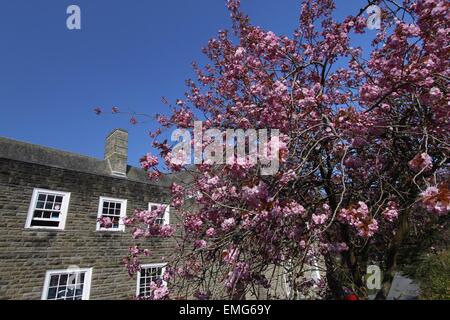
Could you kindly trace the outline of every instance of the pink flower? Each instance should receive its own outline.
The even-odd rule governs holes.
[[[152,300],[163,300],[167,298],[169,294],[169,291],[167,287],[163,285],[157,285],[153,282],[151,282],[150,285],[150,287],[152,291]]]
[[[222,255],[224,261],[230,264],[235,263],[238,258],[240,253],[238,248],[232,246],[228,249],[223,250]]]
[[[251,187],[246,186],[242,188],[242,195],[249,205],[253,207],[256,207],[262,203],[260,202],[266,202],[268,197],[268,191],[267,186],[264,182],[260,181],[258,185]]]
[[[161,176],[161,172],[160,172],[156,170],[154,171],[149,171],[147,175],[150,181],[151,180],[158,181]]]
[[[153,156],[149,153],[147,153],[146,156],[142,157],[140,160],[140,164],[143,169],[147,171],[150,168],[157,165],[158,163],[159,162],[157,157]]]
[[[292,200],[285,206],[284,206],[282,210],[284,217],[297,216],[302,216],[304,215],[306,211],[305,208],[294,200]]]
[[[216,234],[216,230],[213,228],[208,228],[206,232],[206,235],[209,237],[214,237]]]
[[[180,208],[184,203],[185,197],[184,192],[184,188],[180,185],[174,182],[173,182],[171,186],[171,188],[172,200],[171,205],[176,208]]]
[[[322,214],[318,215],[314,214],[312,216],[312,220],[314,224],[319,225],[320,225],[325,223],[328,217],[326,214]]]
[[[207,290],[209,291],[197,291],[194,295],[194,297],[198,300],[209,300],[211,295],[211,291]]]
[[[287,185],[288,183],[297,179],[297,175],[294,170],[290,169],[288,171],[284,172],[283,173],[279,181],[282,184]]]
[[[223,221],[221,225],[222,230],[226,232],[231,230],[235,225],[235,219],[233,218],[228,218]]]
[[[225,281],[225,286],[229,288],[229,289],[233,289],[234,288],[237,281],[244,281],[249,279],[250,275],[250,268],[248,264],[240,261],[235,264],[234,269],[230,272],[229,272],[228,276]]]
[[[144,236],[145,234],[144,230],[140,229],[141,228],[136,228],[133,232],[132,237],[135,239],[137,239]]]
[[[194,245],[196,249],[202,249],[207,247],[207,243],[206,241],[202,239],[203,240],[196,240]]]
[[[378,230],[378,224],[376,220],[374,219],[369,219],[364,223],[360,223],[362,224],[358,226],[358,235],[364,238],[369,238],[373,236]]]
[[[130,247],[129,250],[130,254],[134,256],[139,254],[141,251],[138,246],[132,246],[134,247]]]
[[[245,48],[241,47],[238,47],[235,53],[235,58],[239,59],[243,58],[243,57],[246,52]]]
[[[408,162],[410,169],[416,172],[421,172],[419,171],[425,172],[431,170],[433,166],[432,159],[427,153],[420,153],[422,154],[417,154],[412,160]]]
[[[359,201],[357,206],[354,205],[349,208],[345,208],[340,210],[339,217],[340,221],[354,227],[356,230],[358,235],[364,238],[369,238],[373,236],[378,230],[378,225],[377,221],[369,216],[369,210],[367,205],[363,202]]]
[[[165,237],[171,237],[174,233],[175,230],[174,230],[172,226],[167,224],[168,225],[162,225],[160,228],[159,232],[160,236]]]
[[[365,83],[360,90],[360,92],[361,100],[366,103],[369,103],[378,99],[382,92],[380,88],[376,85]]]
[[[166,117],[162,115],[158,115],[157,114],[156,119],[161,125],[165,127],[169,126],[170,122],[167,118],[168,117]]]
[[[443,93],[441,91],[438,87],[434,87],[429,90],[430,97],[434,100],[438,100],[442,98],[443,97]]]
[[[101,216],[97,221],[98,221],[101,228],[111,228],[113,225],[112,221],[110,217],[105,217]]]
[[[140,269],[140,263],[139,259],[135,256],[130,256],[132,257],[126,257],[123,261],[127,270],[129,275],[131,276],[137,273]]]
[[[387,208],[384,210],[382,214],[383,214],[384,218],[390,222],[393,222],[398,216],[398,206],[396,202],[394,201],[389,201],[388,204]]]
[[[349,250],[349,248],[345,242],[340,242],[342,243],[336,243],[332,244],[328,243],[321,244],[321,250],[325,251],[326,252],[337,253],[344,252]]]
[[[177,110],[173,110],[173,114],[171,118],[171,121],[181,128],[187,128],[191,126],[191,123],[193,119],[193,115],[192,111],[184,107],[180,108],[182,109]]]
[[[439,188],[434,186],[428,187],[425,191],[421,193],[422,203],[425,208],[429,213],[433,213],[439,215],[443,215],[447,214],[450,210],[450,191],[447,186],[443,184]]]
[[[203,225],[203,221],[198,217],[190,217],[186,219],[184,224],[186,229],[187,229],[192,232],[196,232],[200,231]]]

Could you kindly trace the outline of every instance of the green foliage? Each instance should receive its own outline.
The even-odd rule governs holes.
[[[450,249],[448,249],[435,253],[423,255],[414,265],[409,265],[405,271],[419,283],[421,290],[420,299],[427,300],[450,300]]]

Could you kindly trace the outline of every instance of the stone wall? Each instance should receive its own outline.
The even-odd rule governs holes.
[[[122,232],[108,232],[96,231],[96,221],[100,196],[127,199],[127,216],[130,216],[135,208],[147,209],[147,202],[166,203],[168,189],[152,185],[132,181],[122,178],[85,173],[24,162],[0,158],[0,245],[0,299],[41,299],[46,270],[64,269],[74,264],[82,268],[93,267],[90,299],[128,299],[134,296],[136,291],[136,278],[129,277],[121,261],[127,255],[128,249],[133,243],[129,229]],[[71,192],[69,207],[64,231],[32,230],[24,228],[34,187],[58,191]],[[171,241],[166,239],[151,239],[144,246],[153,253],[145,263],[165,262],[164,256],[170,251]]]

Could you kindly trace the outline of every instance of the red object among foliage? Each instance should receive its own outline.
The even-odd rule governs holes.
[[[348,295],[344,298],[344,300],[348,300],[352,301],[359,300],[356,294],[352,293]]]

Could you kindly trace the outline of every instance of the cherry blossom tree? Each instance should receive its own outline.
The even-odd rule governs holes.
[[[178,210],[172,225],[159,225],[156,218],[164,211],[139,211],[124,222],[132,228],[137,246],[130,249],[127,265],[130,275],[138,271],[141,255],[151,255],[151,248],[140,248],[147,237],[171,237],[176,244],[164,276],[168,289],[160,283],[152,283],[152,299],[171,299],[195,297],[199,299],[233,298],[292,298],[319,297],[342,299],[349,292],[361,299],[368,297],[365,276],[368,265],[378,265],[382,272],[382,286],[376,297],[385,299],[397,267],[397,255],[407,239],[420,239],[429,226],[444,228],[450,207],[449,174],[449,96],[448,85],[450,73],[449,23],[450,5],[446,0],[361,1],[361,9],[338,22],[334,17],[335,3],[331,0],[302,0],[298,27],[291,37],[282,36],[253,25],[242,11],[238,0],[228,0],[227,5],[233,24],[232,31],[221,31],[203,50],[211,63],[202,67],[195,64],[196,80],[187,80],[188,92],[172,106],[170,116],[156,115],[162,128],[151,134],[156,153],[148,153],[140,162],[151,179],[159,179],[165,167],[173,176],[171,208]],[[196,120],[203,121],[203,129],[278,129],[280,133],[280,169],[276,175],[261,175],[261,165],[243,161],[224,164],[206,163],[194,165],[181,165],[171,161],[174,142],[160,141],[162,132],[179,128],[192,129]],[[368,30],[366,8],[378,4],[381,14],[381,29]],[[351,45],[353,37],[365,33],[373,39],[369,52]],[[286,297],[280,294],[279,285],[290,292]],[[205,139],[199,143],[204,149],[212,140]],[[131,118],[134,123],[140,119],[138,115]],[[311,277],[316,270],[321,276]]]

